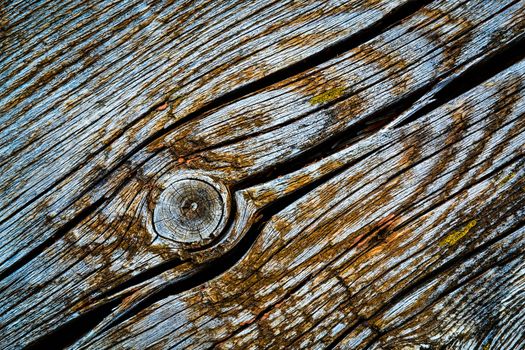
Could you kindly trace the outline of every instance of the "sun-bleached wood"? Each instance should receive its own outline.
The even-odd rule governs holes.
[[[524,223],[524,165],[525,62],[521,62],[494,79],[409,125],[398,129],[388,129],[282,180],[290,184],[318,168],[325,168],[333,161],[345,170],[272,217],[246,255],[232,269],[199,287],[162,299],[123,323],[104,332],[96,331],[75,348],[140,347],[150,344],[164,348],[177,347],[261,348],[265,347],[300,348],[324,347],[338,341],[342,348],[365,348],[406,322],[415,314],[428,307],[464,284],[467,291],[469,281],[501,261],[522,261],[525,246]],[[422,333],[412,345],[446,345],[450,338],[432,341],[431,334]],[[487,341],[476,331],[463,341],[480,345]],[[274,184],[251,190],[265,197],[266,191],[278,188],[279,178]],[[505,339],[501,338],[492,348],[505,348]],[[522,308],[517,305],[515,317],[520,317]],[[371,152],[367,157],[354,164],[354,160]],[[465,345],[455,338],[458,349]],[[446,327],[436,322],[432,327]]]
[[[98,1],[93,3],[73,0],[64,3],[12,1],[1,8],[0,105],[0,238],[0,334],[4,348],[49,344],[72,334],[64,344],[74,348],[331,348],[366,349],[426,347],[502,349],[522,346],[523,299],[524,147],[524,57],[525,0],[480,1],[235,1],[219,4],[203,1]]]

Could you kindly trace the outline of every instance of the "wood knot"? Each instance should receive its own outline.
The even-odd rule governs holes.
[[[155,206],[153,217],[155,229],[160,236],[181,243],[196,244],[200,245],[208,242],[220,234],[225,225],[229,210],[228,192],[225,187],[208,178],[202,177],[198,178],[180,178],[171,183],[160,195]]]

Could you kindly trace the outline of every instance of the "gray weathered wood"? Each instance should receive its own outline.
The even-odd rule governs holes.
[[[164,347],[207,347],[212,345],[237,348],[254,347],[323,347],[344,334],[342,345],[351,348],[365,347],[383,334],[434,302],[500,262],[522,258],[525,245],[523,231],[524,199],[523,183],[524,121],[523,61],[504,74],[408,126],[379,134],[354,146],[366,155],[372,145],[387,145],[283,210],[266,225],[247,255],[223,275],[201,286],[163,299],[120,325],[85,342],[92,348],[103,348],[117,344],[124,347],[140,348],[152,343]],[[479,345],[486,339],[476,339],[477,333],[469,333],[471,339],[464,339]],[[493,344],[494,348],[505,348],[505,342]],[[402,296],[406,296],[390,307],[390,303]],[[499,104],[515,94],[508,103]],[[266,336],[266,331],[279,336]],[[318,323],[325,328],[320,333]]]
[[[3,348],[41,347],[72,333],[60,346],[83,348],[326,348],[371,349],[428,347],[502,349],[523,347],[523,295],[525,105],[524,0],[397,1],[220,1],[67,1],[60,5],[45,1],[4,1],[0,7],[0,191],[0,335]]]

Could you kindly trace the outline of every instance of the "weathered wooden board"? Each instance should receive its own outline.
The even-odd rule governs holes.
[[[263,347],[270,345],[286,346],[324,318],[331,316],[338,307],[343,308],[343,320],[331,320],[329,339],[344,333],[357,322],[372,319],[379,331],[370,331],[370,335],[382,334],[384,319],[375,320],[373,316],[405,291],[439,271],[428,283],[451,289],[464,278],[460,267],[471,262],[465,258],[476,252],[473,264],[495,264],[488,258],[501,259],[523,252],[523,178],[523,83],[524,63],[520,63],[498,79],[494,80],[406,127],[385,132],[355,146],[365,153],[378,144],[387,145],[299,199],[271,218],[245,257],[224,274],[200,287],[161,300],[103,337],[102,344],[90,344],[97,349],[123,339],[133,348],[141,348],[155,339],[167,346],[209,345],[219,341],[241,348],[257,344]],[[410,298],[420,297],[424,302],[405,303],[398,312],[408,313],[438,293],[424,284],[430,292],[409,294]],[[516,101],[500,106],[503,90],[505,100],[514,90]],[[507,153],[500,148],[503,143],[512,149]],[[404,317],[398,316],[392,320],[400,324]],[[334,159],[344,159],[345,150]],[[265,336],[266,331],[280,336]],[[465,268],[465,274],[476,272]]]
[[[525,1],[417,1],[193,2],[81,2],[73,0],[58,8],[52,1],[6,3],[0,12],[3,27],[0,63],[1,172],[0,233],[4,243],[0,250],[0,331],[2,347],[141,348],[418,348],[525,348],[523,317],[523,273],[525,176]]]
[[[3,272],[55,234],[46,221],[60,214],[65,222],[78,214],[87,204],[66,211],[80,197],[125,163],[141,158],[136,153],[170,128],[176,128],[178,120],[191,118],[191,114],[242,95],[243,91],[226,96],[228,92],[253,83],[244,90],[250,91],[269,83],[261,80],[273,73],[278,77],[294,72],[275,74],[293,63],[300,62],[340,40],[352,41],[352,33],[366,33],[372,29],[384,30],[387,25],[402,15],[393,10],[404,5],[403,1],[375,1],[369,6],[364,3],[311,2],[301,5],[296,3],[268,2],[247,5],[244,1],[216,7],[213,3],[141,2],[103,2],[96,5],[82,1],[73,1],[59,11],[54,10],[54,2],[50,1],[19,16],[16,10],[5,9],[6,37],[1,73],[2,88],[0,92],[2,123],[2,198],[0,204],[3,239],[8,243],[3,247],[0,268]],[[317,45],[301,45],[300,37],[313,34],[319,37]],[[253,74],[247,74],[239,64],[244,61]],[[329,21],[324,20],[330,13],[335,17]],[[406,1],[411,7],[418,1]],[[393,11],[391,20],[383,21]],[[166,101],[170,101],[170,108],[166,108]]]

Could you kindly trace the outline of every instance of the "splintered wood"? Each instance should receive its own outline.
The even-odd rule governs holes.
[[[7,349],[206,349],[525,349],[525,0],[219,1],[70,0],[65,2],[8,0],[0,3],[0,268],[0,347]]]

